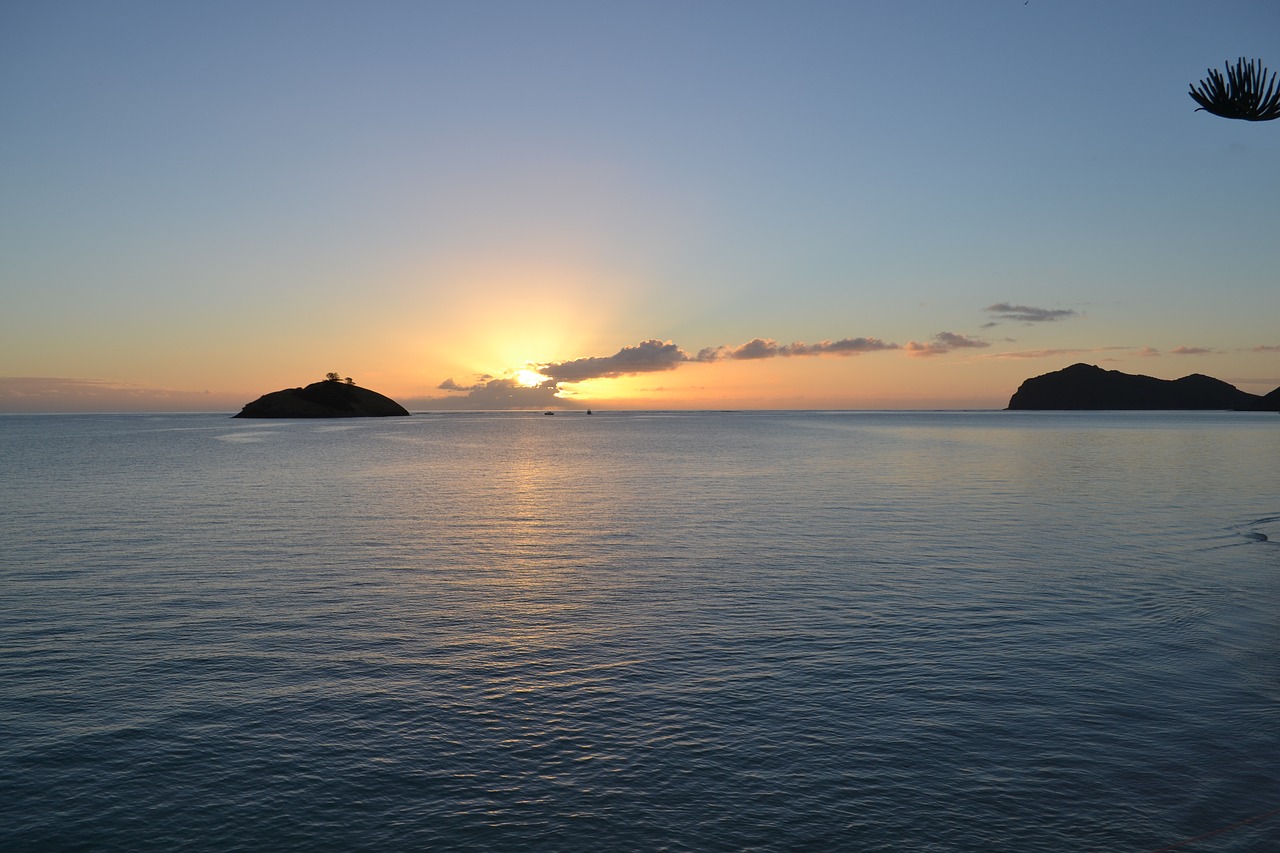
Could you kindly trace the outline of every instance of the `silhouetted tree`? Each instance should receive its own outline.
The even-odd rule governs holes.
[[[344,382],[348,385],[354,385],[354,381],[353,378],[348,376],[344,380]]]
[[[330,372],[325,375],[325,381],[336,382],[340,381],[340,377],[338,373],[334,372]]]
[[[1214,69],[1207,69],[1208,78],[1200,81],[1200,89],[1193,85],[1189,94],[1200,106],[1196,111],[1204,110],[1220,117],[1253,121],[1267,121],[1280,118],[1280,89],[1276,89],[1276,74],[1272,73],[1269,85],[1267,79],[1267,70],[1259,60],[1247,62],[1241,56],[1234,69],[1226,62],[1226,78]]]

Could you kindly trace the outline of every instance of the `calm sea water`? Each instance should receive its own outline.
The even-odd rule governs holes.
[[[216,415],[2,416],[0,423],[0,845],[5,850],[575,850],[1152,851],[1280,808],[1280,419],[1273,414],[987,413],[477,414],[334,422],[245,422]],[[1280,815],[1245,823],[1179,850],[1280,850]]]

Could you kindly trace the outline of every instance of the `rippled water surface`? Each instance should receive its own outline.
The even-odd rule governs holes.
[[[0,416],[0,846],[6,850],[863,850],[1151,851],[1280,809],[1280,419],[1268,414],[988,413],[428,414],[385,421],[249,422],[214,415]],[[1280,850],[1280,815],[1251,821],[1178,849],[1224,851]]]

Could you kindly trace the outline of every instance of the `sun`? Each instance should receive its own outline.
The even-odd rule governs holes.
[[[523,387],[536,387],[541,385],[550,380],[550,378],[542,374],[530,369],[520,369],[514,373],[515,380]]]

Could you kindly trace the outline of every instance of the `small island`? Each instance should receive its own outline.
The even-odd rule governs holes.
[[[1280,411],[1280,388],[1261,396],[1242,391],[1224,381],[1200,374],[1193,374],[1174,380],[1165,380],[1143,375],[1133,375],[1079,362],[1064,369],[1025,380],[1010,399],[1007,410],[1201,410]]]
[[[408,416],[409,412],[398,403],[388,397],[357,385],[350,378],[342,379],[335,373],[329,373],[325,380],[302,387],[271,392],[244,406],[234,418],[334,418]]]

